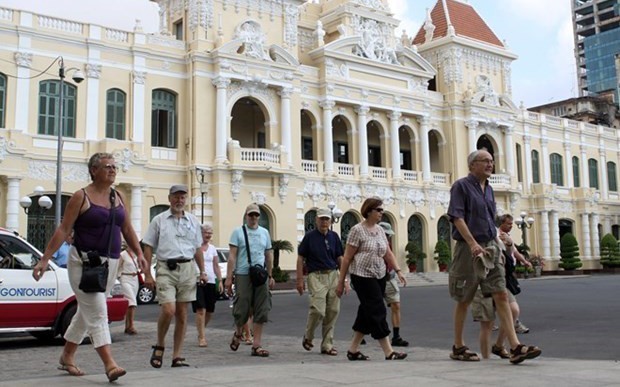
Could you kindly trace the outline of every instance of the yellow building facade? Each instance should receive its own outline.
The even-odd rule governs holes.
[[[38,200],[37,185],[55,202],[60,58],[65,68],[64,108],[61,192],[65,198],[89,182],[86,160],[95,152],[113,152],[120,169],[116,180],[137,232],[143,234],[151,218],[167,207],[167,191],[172,184],[184,183],[190,187],[191,212],[213,226],[216,245],[226,246],[230,232],[242,222],[244,207],[252,201],[261,205],[261,222],[276,240],[299,241],[314,224],[314,210],[331,204],[345,214],[334,227],[345,239],[351,226],[362,220],[359,209],[365,197],[378,196],[385,200],[385,218],[395,229],[394,250],[404,266],[406,241],[415,240],[428,255],[423,270],[437,271],[432,252],[437,240],[450,237],[446,214],[451,183],[467,174],[466,155],[485,146],[496,158],[493,181],[499,214],[526,212],[536,220],[528,235],[528,244],[550,262],[545,269],[557,269],[560,235],[570,231],[577,237],[585,269],[599,268],[599,239],[605,232],[619,233],[617,173],[620,142],[617,130],[529,112],[511,101],[511,62],[518,58],[498,40],[470,5],[455,0],[439,1],[416,37],[394,35],[399,22],[393,17],[386,2],[379,0],[322,0],[310,2],[287,0],[221,1],[212,0],[156,0],[160,7],[160,33],[146,35],[138,25],[130,32],[0,7],[0,185],[0,224],[30,237],[37,232],[49,235],[53,229],[53,211],[26,215],[18,204],[23,196]],[[294,270],[296,254],[282,254],[280,265],[284,270]],[[458,15],[465,15],[476,26],[474,34]],[[78,69],[86,78],[79,84],[70,79]]]

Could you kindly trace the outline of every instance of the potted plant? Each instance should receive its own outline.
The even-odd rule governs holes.
[[[440,272],[444,272],[447,270],[448,266],[451,262],[451,254],[449,246],[446,241],[442,240],[438,240],[435,246],[434,254],[434,258],[437,262]]]
[[[579,248],[578,243],[575,237],[572,233],[567,233],[563,235],[560,241],[560,257],[559,267],[564,269],[566,271],[572,271],[581,267],[582,267],[582,263],[579,257]]]
[[[295,251],[290,241],[284,240],[272,240],[273,258],[274,258],[272,274],[275,282],[287,282],[289,278],[289,274],[286,272],[281,270],[279,266],[279,258],[281,250],[286,251],[291,253]]]
[[[544,266],[544,260],[540,254],[535,253],[535,254],[530,255],[529,261],[532,265],[534,272],[535,277],[540,277],[542,274],[542,269]]]
[[[416,243],[412,241],[409,241],[405,248],[407,252],[406,259],[410,272],[414,272],[417,271],[417,267],[418,263],[422,266],[422,262],[426,257],[426,255]]]
[[[615,237],[611,234],[607,234],[601,239],[600,252],[601,257],[600,262],[606,271],[614,271],[618,268],[620,268],[620,250],[618,246],[618,242]]]

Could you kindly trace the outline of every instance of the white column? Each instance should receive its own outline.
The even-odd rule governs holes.
[[[539,161],[539,165],[542,169],[543,177],[542,182],[546,184],[551,184],[550,167],[548,144],[549,140],[546,136],[546,131],[542,129],[541,136],[541,158]]]
[[[355,110],[358,115],[358,120],[357,124],[358,130],[358,143],[359,147],[358,151],[359,155],[360,171],[360,178],[367,178],[369,173],[368,156],[367,116],[367,114],[370,110],[368,106],[360,106]]]
[[[142,193],[144,186],[133,185],[131,188],[131,223],[139,239],[142,237],[141,231],[142,221]]]
[[[87,99],[85,136],[86,140],[98,140],[101,138],[105,138],[105,124],[104,127],[103,132],[100,136],[98,132],[99,126],[99,111],[100,101],[99,86],[100,82],[99,79],[101,67],[100,65],[87,64],[86,68],[87,82],[86,87]],[[145,116],[143,112],[141,116]],[[142,106],[144,110],[144,105],[142,105]]]
[[[332,114],[332,110],[335,105],[335,101],[326,99],[319,104],[323,109],[323,136],[324,158],[324,170],[325,174],[331,174],[334,172],[333,151]]]
[[[591,257],[590,242],[591,242],[590,235],[590,229],[589,214],[585,213],[581,215],[582,219],[582,243],[583,245],[581,249],[581,253],[584,258],[588,259]]]
[[[506,173],[510,176],[515,175],[514,170],[515,172],[514,163],[514,154],[512,134],[513,134],[513,126],[504,126],[505,145],[505,149]]]
[[[581,157],[580,156],[581,166],[580,170],[581,176],[581,187],[589,187],[589,180],[588,161],[586,151],[586,145],[580,145],[580,149]],[[581,144],[585,144],[585,136],[581,136]]]
[[[571,146],[569,142],[564,142],[564,148],[565,152],[564,153],[565,163],[564,161],[565,169],[564,167],[566,179],[566,187],[570,188],[574,188],[574,181],[573,176],[572,161]]]
[[[282,145],[284,146],[287,153],[287,157],[288,165],[291,166],[292,164],[292,158],[291,125],[291,96],[293,92],[293,89],[289,87],[286,87],[281,89],[279,93],[281,97],[281,137]]]
[[[591,259],[596,259],[594,258],[600,257],[600,240],[598,228],[599,220],[599,215],[593,212],[590,225],[591,231],[592,251],[591,255]]]
[[[523,137],[524,147],[524,156],[525,154],[524,160],[526,172],[526,176],[524,180],[526,184],[525,183],[526,188],[526,192],[530,192],[531,185],[533,182],[533,171],[532,167],[531,148],[531,138],[529,134],[525,134]]]
[[[559,216],[557,211],[550,211],[550,224],[551,246],[551,253],[552,259],[558,259],[560,255],[560,248],[559,225]]]
[[[30,81],[30,69],[32,62],[32,54],[27,52],[15,52],[14,56],[17,66],[17,82],[15,104],[15,129],[28,133],[28,120],[30,108],[29,101]],[[34,125],[30,134],[36,134],[37,129],[37,125]]]
[[[603,236],[612,232],[612,220],[610,216],[605,216],[603,219],[602,223],[603,225]]]
[[[465,124],[468,129],[467,133],[468,135],[468,147],[469,151],[468,154],[475,151],[476,150],[477,136],[477,128],[479,124],[480,123],[476,120],[468,120]]]
[[[20,197],[20,181],[23,177],[7,177],[7,194],[6,211],[7,215],[6,224],[7,229],[14,231],[19,231],[19,215],[20,207],[19,203]]]
[[[542,241],[543,257],[547,258],[551,258],[550,238],[549,221],[549,215],[547,211],[541,211],[540,214],[541,225],[540,226],[540,233]]]
[[[392,179],[401,179],[401,170],[400,166],[401,162],[400,157],[400,147],[399,130],[399,120],[403,113],[396,111],[394,111],[389,114],[391,128],[390,133],[391,154],[392,162]]]
[[[601,139],[601,143],[599,149],[599,167],[598,169],[600,177],[600,186],[599,184],[601,195],[601,199],[604,201],[608,199],[608,183],[607,168],[606,153]]]
[[[131,136],[130,140],[134,142],[139,142],[146,143],[145,132],[145,109],[146,108],[150,115],[151,107],[146,105],[145,84],[146,72],[140,71],[133,71],[133,88],[132,95],[133,93],[132,131],[133,135]]]
[[[217,87],[216,98],[216,132],[215,141],[216,143],[215,164],[221,164],[227,161],[226,149],[227,145],[227,123],[228,123],[226,110],[227,94],[227,89],[230,84],[230,78],[218,77],[211,82]]]
[[[420,133],[420,146],[422,165],[422,174],[424,182],[431,182],[430,154],[428,136],[430,120],[429,116],[422,116],[417,119],[420,125],[419,135]]]

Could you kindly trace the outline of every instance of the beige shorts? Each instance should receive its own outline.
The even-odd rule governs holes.
[[[471,305],[471,310],[472,316],[474,321],[482,321],[482,322],[495,320],[495,308],[492,296],[485,297],[479,289],[476,293]]]
[[[158,301],[160,305],[168,303],[181,302],[191,302],[196,300],[196,273],[193,261],[178,264],[176,269],[171,271],[164,262],[158,260],[156,268],[156,285]]]
[[[450,266],[449,275],[449,289],[450,295],[456,302],[471,302],[479,286],[483,294],[488,295],[495,293],[506,291],[505,276],[505,270],[499,248],[495,260],[495,267],[489,271],[485,279],[479,280],[475,273],[472,254],[470,249],[466,242],[461,241],[457,241],[454,251],[454,258]],[[495,240],[481,245],[483,248],[495,244]]]
[[[398,281],[395,276],[394,278],[388,280],[386,283],[384,298],[388,306],[393,303],[400,303],[400,293]]]

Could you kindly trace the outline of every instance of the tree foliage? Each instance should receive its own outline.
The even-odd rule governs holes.
[[[438,264],[446,264],[446,265],[451,263],[451,254],[450,249],[446,241],[442,240],[438,240],[435,246],[435,250],[434,251],[435,255],[434,259],[436,260]]]
[[[271,240],[274,257],[274,261],[273,264],[274,268],[279,268],[279,261],[280,251],[286,251],[291,253],[294,252],[294,248],[290,241],[284,240]]]
[[[573,270],[582,267],[582,263],[579,257],[579,248],[578,243],[575,237],[572,233],[567,233],[562,236],[560,243],[560,254],[561,258],[560,260],[559,267],[565,270]]]
[[[620,267],[620,249],[618,246],[618,242],[613,235],[608,233],[602,238],[600,248],[600,253],[601,257],[600,262],[604,267]]]
[[[417,264],[419,260],[425,259],[427,255],[422,250],[418,245],[418,244],[412,241],[409,241],[404,249],[407,251],[406,259],[408,264]]]

